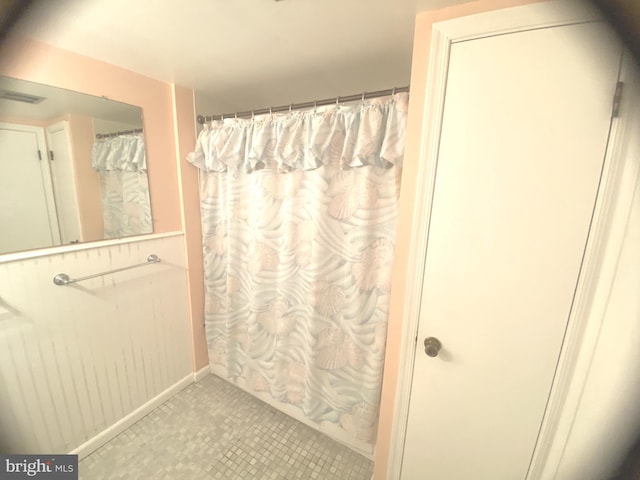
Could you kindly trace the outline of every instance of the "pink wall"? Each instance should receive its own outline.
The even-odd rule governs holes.
[[[185,88],[174,86],[174,94],[176,123],[177,153],[180,167],[179,172],[180,178],[181,196],[183,204],[183,219],[186,237],[186,246],[191,317],[192,323],[193,350],[194,354],[193,363],[194,372],[204,368],[208,363],[208,357],[204,325],[204,293],[202,237],[200,210],[198,170],[186,161],[186,155],[193,150],[197,134],[193,91]]]
[[[79,55],[42,43],[26,39],[13,39],[10,44],[2,46],[0,53],[0,74],[99,96],[141,107],[143,111],[143,120],[147,150],[151,203],[155,234],[183,230],[184,221],[188,267],[189,294],[194,358],[192,363],[195,371],[205,367],[208,362],[204,331],[202,255],[198,181],[197,170],[183,159],[193,148],[196,139],[195,116],[192,90],[167,84],[97,60]],[[91,215],[99,194],[99,186],[87,171],[81,169],[77,172],[80,197],[85,207],[84,215]],[[89,138],[93,138],[92,126],[78,118],[70,118],[74,136],[85,136],[90,129]],[[90,152],[90,144],[76,145],[75,155],[79,158]],[[103,225],[90,224],[87,233],[91,238]]]
[[[182,230],[175,143],[173,107],[171,85],[94,59],[76,54],[39,42],[22,38],[14,38],[9,42],[5,42],[0,53],[0,74],[86,93],[142,107],[147,151],[152,213],[155,233]]]
[[[93,140],[94,134],[92,118],[84,115],[71,114],[66,116],[69,123],[72,150],[74,162],[76,191],[78,199],[78,206],[82,229],[82,241],[89,241],[102,240],[104,236],[104,227],[99,175],[91,166]]]
[[[392,442],[393,419],[401,350],[405,290],[407,283],[406,272],[410,260],[409,255],[410,241],[412,234],[413,208],[420,158],[420,142],[423,128],[422,117],[425,101],[432,25],[437,22],[469,15],[536,2],[541,0],[480,0],[443,9],[419,13],[416,18],[411,80],[411,97],[408,118],[406,142],[401,192],[399,202],[399,214],[391,297],[389,321],[378,433],[375,456],[374,480],[386,480],[389,466],[389,455]]]

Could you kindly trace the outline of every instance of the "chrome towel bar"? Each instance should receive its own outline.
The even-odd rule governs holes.
[[[53,278],[53,283],[59,286],[62,286],[97,277],[144,266],[151,264],[158,263],[162,260],[155,254],[152,254],[147,257],[147,262],[128,266],[103,272],[95,274],[82,277],[74,278],[70,278],[68,274],[62,273],[56,274]]]

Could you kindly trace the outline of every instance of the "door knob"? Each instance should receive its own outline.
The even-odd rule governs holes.
[[[427,337],[424,341],[425,353],[430,357],[437,357],[442,346],[441,342],[437,338],[433,337]]]

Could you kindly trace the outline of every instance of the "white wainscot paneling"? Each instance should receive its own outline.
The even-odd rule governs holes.
[[[100,445],[91,439],[109,440],[109,432],[146,406],[182,385],[191,373],[190,333],[185,260],[183,236],[178,235],[75,251],[0,263],[0,453],[65,453],[74,450],[82,455]],[[73,278],[144,262],[150,253],[158,254],[162,262],[65,286],[55,286],[51,279],[58,273],[66,273]]]

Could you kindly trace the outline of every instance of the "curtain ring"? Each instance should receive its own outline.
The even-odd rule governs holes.
[[[223,121],[224,119],[224,114],[221,114],[220,116],[220,120]]]
[[[256,111],[252,110],[251,111],[252,120],[255,119],[255,112]]]
[[[235,117],[236,121],[238,118],[238,114],[239,113],[235,112]]]
[[[364,103],[366,94],[366,92],[363,92],[362,95],[361,101]]]
[[[336,98],[336,107],[339,107],[339,102],[340,98],[338,95]]]
[[[290,104],[289,107],[289,113],[292,113],[292,104]]]
[[[272,107],[269,107],[269,114],[272,115],[273,115],[272,111]]]
[[[396,91],[396,87],[393,87],[392,90],[392,95],[395,95]]]

